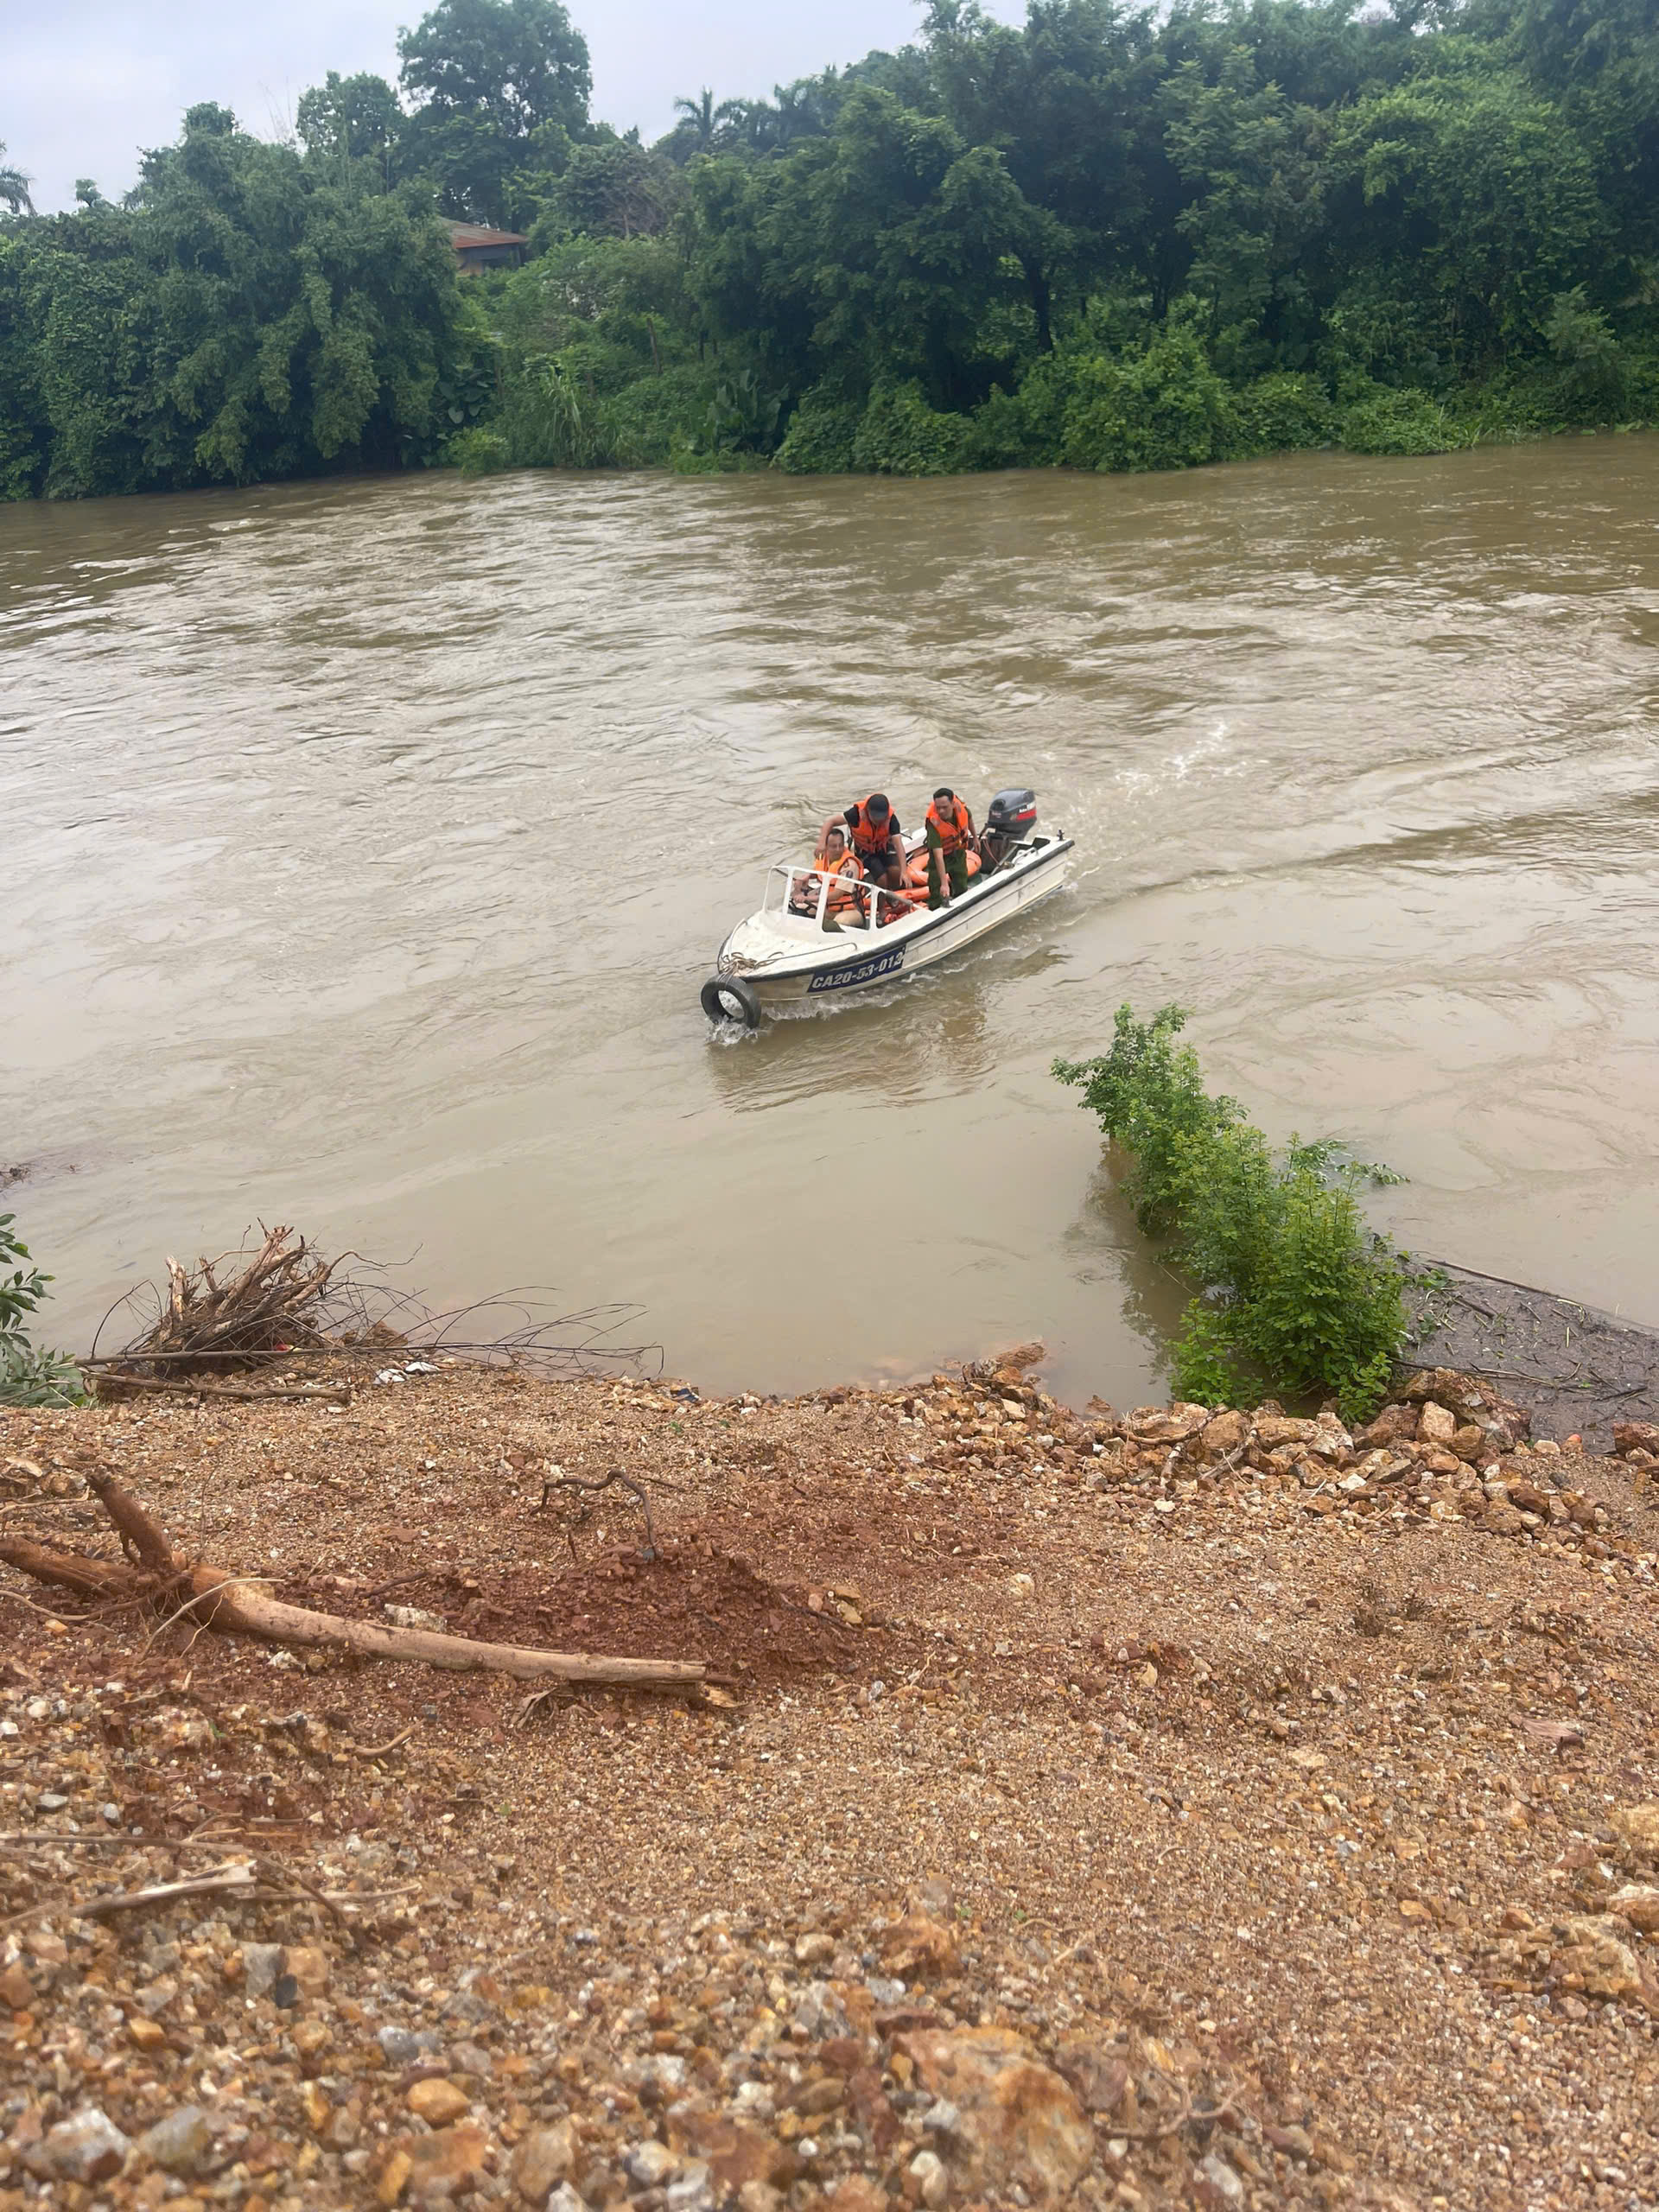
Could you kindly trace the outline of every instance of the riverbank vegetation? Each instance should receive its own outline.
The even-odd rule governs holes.
[[[1109,1052],[1085,1063],[1055,1062],[1056,1076],[1083,1090],[1082,1103],[1132,1161],[1122,1185],[1144,1232],[1166,1241],[1169,1258],[1195,1287],[1173,1349],[1173,1383],[1179,1397],[1207,1404],[1249,1405],[1269,1389],[1298,1398],[1333,1395],[1346,1420],[1365,1420],[1384,1399],[1405,1338],[1404,1274],[1398,1255],[1368,1228],[1355,1196],[1360,1182],[1392,1179],[1386,1172],[1348,1159],[1335,1142],[1293,1140],[1277,1154],[1234,1098],[1208,1094],[1195,1052],[1175,1042],[1186,1018],[1179,1007],[1166,1006],[1144,1023],[1120,1007]]]
[[[28,1246],[17,1236],[14,1214],[0,1214],[0,1405],[32,1408],[62,1407],[83,1402],[86,1393],[79,1368],[63,1355],[37,1347],[27,1332],[52,1280],[35,1264]]]
[[[291,142],[257,142],[220,106],[192,108],[177,145],[145,155],[137,188],[117,206],[86,180],[74,213],[32,214],[22,171],[1,168],[0,493],[68,495],[283,477],[363,465],[643,465],[923,474],[1015,465],[1142,470],[1310,446],[1398,454],[1659,417],[1659,27],[1646,0],[1185,0],[1165,10],[1102,0],[1034,0],[1022,28],[995,22],[969,0],[931,0],[917,43],[751,99],[686,98],[676,128],[654,145],[592,119],[586,43],[557,0],[446,0],[400,39],[401,84],[333,74],[299,100]],[[461,276],[443,217],[513,226],[531,242],[522,269]]]

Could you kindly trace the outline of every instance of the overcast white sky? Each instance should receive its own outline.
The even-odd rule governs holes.
[[[425,12],[422,0],[84,0],[25,10],[24,0],[0,0],[0,136],[11,162],[33,177],[35,205],[45,211],[73,205],[75,179],[89,175],[112,198],[135,181],[137,149],[171,142],[186,106],[209,99],[232,106],[245,127],[264,137],[286,131],[300,94],[328,71],[375,70],[395,82],[397,29]],[[594,115],[624,128],[638,122],[649,139],[671,126],[672,99],[711,84],[719,97],[769,95],[773,84],[856,59],[874,47],[896,48],[915,35],[921,10],[906,0],[569,0],[573,18],[589,41],[594,73]],[[1019,21],[1019,0],[997,0],[994,13]]]

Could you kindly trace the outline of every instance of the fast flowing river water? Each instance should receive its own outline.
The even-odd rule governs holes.
[[[75,1348],[126,1284],[276,1219],[387,1260],[440,1304],[536,1284],[549,1313],[632,1301],[620,1339],[659,1341],[669,1369],[715,1389],[782,1389],[916,1368],[1041,1336],[1063,1395],[1134,1401],[1157,1388],[1160,1334],[1179,1305],[1103,1175],[1098,1134],[1047,1066],[1104,1047],[1117,1003],[1185,1002],[1207,1071],[1275,1135],[1336,1133],[1408,1176],[1373,1212],[1411,1247],[1658,1322],[1659,441],[1631,435],[1395,462],[1319,455],[1142,480],[1033,474],[929,482],[448,475],[0,510],[0,870],[4,918],[0,1162],[33,1165],[0,1195],[58,1280],[50,1328]],[[732,1043],[714,1039],[696,1001],[719,939],[832,806],[883,786],[909,818],[940,779],[970,797],[1025,782],[1077,847],[1071,887],[944,973]]]

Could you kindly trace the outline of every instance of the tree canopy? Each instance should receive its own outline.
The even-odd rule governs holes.
[[[1396,453],[1659,415],[1659,22],[1649,0],[1031,0],[1023,25],[995,22],[972,0],[931,0],[917,43],[752,96],[701,86],[656,145],[591,118],[588,49],[560,0],[444,0],[399,37],[400,81],[331,73],[299,101],[293,145],[260,143],[222,106],[196,106],[119,207],[83,180],[77,214],[32,215],[26,179],[1,163],[0,487],[14,494],[126,489],[436,460],[928,470],[1042,463],[1107,468],[1185,465],[1300,444]],[[488,222],[529,234],[532,258],[517,272],[461,277],[442,220]]]

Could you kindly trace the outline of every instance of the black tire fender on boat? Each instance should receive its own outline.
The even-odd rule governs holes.
[[[758,1027],[761,1020],[761,1006],[753,988],[744,977],[734,975],[715,975],[703,984],[700,995],[702,1009],[713,1024],[734,1023],[751,1030]]]

